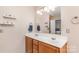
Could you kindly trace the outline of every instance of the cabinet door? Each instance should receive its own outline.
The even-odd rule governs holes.
[[[38,45],[39,41],[34,39],[33,40],[33,45],[37,45],[38,47],[39,43]]]
[[[67,42],[61,49],[60,47],[60,52],[63,53],[67,53]]]
[[[55,47],[45,43],[41,42],[39,42],[39,53],[55,53],[59,52],[59,48]]]
[[[29,53],[32,53],[33,52],[32,48],[33,48],[32,42],[33,40],[31,38],[27,37],[25,37],[25,48],[26,50],[25,51]]]

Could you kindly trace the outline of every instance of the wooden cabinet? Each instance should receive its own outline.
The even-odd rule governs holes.
[[[33,49],[33,42],[32,38],[26,36],[25,39],[25,52],[32,53],[33,52],[32,47]]]
[[[61,48],[59,48],[49,44],[36,40],[29,37],[25,37],[25,51],[29,53],[66,53],[67,51],[67,44],[66,44]]]
[[[56,47],[42,42],[39,42],[39,52],[42,53],[58,53],[59,52],[59,48]]]

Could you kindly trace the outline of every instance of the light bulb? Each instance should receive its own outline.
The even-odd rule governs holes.
[[[44,11],[46,12],[50,12],[49,11],[48,7],[44,7]]]
[[[42,12],[38,10],[37,13],[37,14],[42,15]]]

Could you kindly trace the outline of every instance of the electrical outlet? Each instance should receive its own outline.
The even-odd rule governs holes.
[[[0,33],[4,32],[2,31],[4,30],[0,29]]]
[[[66,29],[66,33],[70,33],[70,29]]]

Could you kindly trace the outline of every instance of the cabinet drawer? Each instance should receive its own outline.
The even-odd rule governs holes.
[[[38,45],[34,45],[33,43],[33,49],[37,49],[38,50],[39,49]]]
[[[38,53],[39,51],[37,49],[33,49],[33,53]]]
[[[35,40],[33,40],[33,45],[38,45],[39,41]]]
[[[33,51],[34,53],[38,53],[39,51],[39,49],[38,45],[34,45],[33,43]]]

